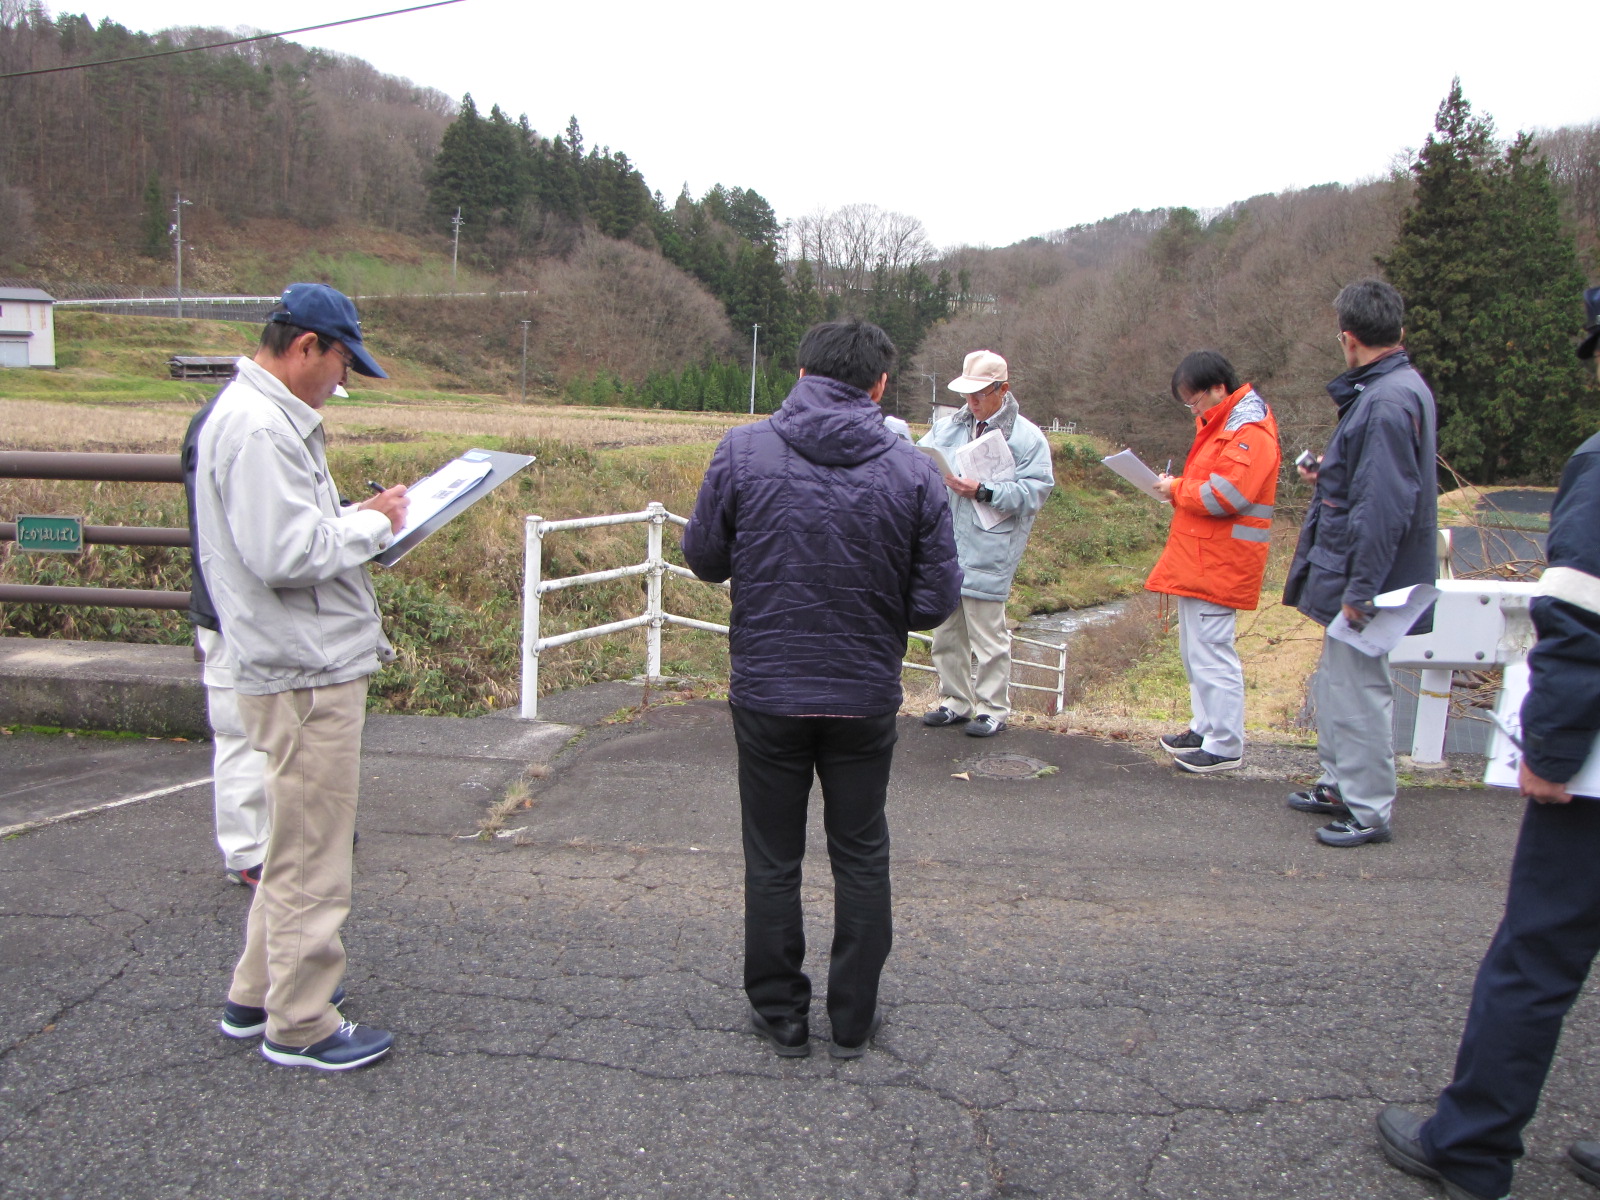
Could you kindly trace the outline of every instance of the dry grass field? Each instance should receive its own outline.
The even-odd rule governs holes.
[[[729,428],[751,418],[725,414],[640,411],[512,404],[483,401],[439,403],[353,400],[333,402],[323,411],[329,447],[374,442],[405,442],[436,435],[453,438],[491,437],[560,442],[589,449],[713,443]],[[189,419],[203,399],[159,402],[80,403],[68,400],[0,398],[0,445],[13,450],[176,452]]]

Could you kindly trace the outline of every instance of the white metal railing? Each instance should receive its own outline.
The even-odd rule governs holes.
[[[543,651],[583,640],[639,628],[647,629],[647,678],[661,678],[660,640],[662,626],[671,625],[727,635],[728,626],[667,613],[662,606],[662,578],[668,574],[697,580],[692,571],[665,561],[662,555],[662,529],[667,522],[682,527],[689,523],[686,518],[670,513],[661,503],[652,501],[640,512],[551,521],[534,514],[525,517],[525,571],[522,650],[521,717],[536,720],[539,658]],[[646,560],[639,564],[555,579],[542,579],[543,536],[551,532],[648,522]],[[541,638],[539,632],[543,594],[576,586],[637,576],[646,577],[646,607],[642,615]],[[1054,694],[1056,713],[1064,709],[1066,646],[1013,635],[1012,640],[1056,652],[1055,664],[1023,661],[1023,665],[1056,673],[1055,686],[1010,682],[1010,687]],[[935,673],[932,666],[905,661],[904,668]],[[913,632],[909,637],[931,644],[931,636]]]
[[[1055,696],[1053,714],[1059,714],[1065,710],[1065,699],[1067,652],[1067,644],[1044,642],[1014,634],[1010,637],[1013,643],[1022,643],[1053,652],[1056,657],[1054,662],[1036,662],[1026,659],[1018,660],[1013,657],[1013,675],[1018,665],[1054,673],[1056,680],[1054,685],[1043,685],[1023,683],[1013,678],[1007,682],[1009,688],[1044,692]],[[937,667],[905,660],[903,668],[937,674]],[[933,639],[931,635],[913,632],[909,634],[910,638],[931,646]]]
[[[695,580],[693,572],[665,561],[662,555],[662,528],[667,522],[686,527],[687,519],[668,512],[662,503],[651,501],[642,512],[553,521],[532,514],[525,519],[525,580],[523,614],[521,717],[532,720],[537,718],[537,701],[539,656],[543,651],[582,640],[642,627],[647,629],[647,678],[660,678],[660,630],[666,624],[726,634],[729,627],[664,612],[662,605],[662,579],[667,573]],[[640,564],[556,579],[542,580],[542,538],[549,532],[648,522],[646,560]],[[635,576],[646,576],[646,611],[640,616],[541,638],[539,634],[542,595],[577,585],[605,582]]]

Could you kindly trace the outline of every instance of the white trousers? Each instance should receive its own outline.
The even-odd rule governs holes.
[[[1008,691],[1011,671],[1011,637],[1007,627],[1005,602],[962,597],[960,609],[934,630],[931,656],[940,680],[941,704],[959,716],[988,716],[1004,722],[1011,714]]]
[[[265,860],[271,826],[263,776],[268,756],[251,748],[241,720],[236,691],[217,682],[231,677],[220,635],[204,628],[195,631],[206,662],[206,689],[208,716],[213,732],[214,807],[216,838],[227,869],[253,868]]]
[[[1203,751],[1228,759],[1241,757],[1244,745],[1245,705],[1243,668],[1235,647],[1236,610],[1192,597],[1178,597],[1180,654],[1190,686],[1192,716],[1189,728],[1203,737]]]
[[[1318,728],[1318,754],[1323,769],[1319,782],[1337,786],[1352,814],[1366,827],[1389,824],[1397,786],[1393,742],[1393,687],[1387,655],[1369,656],[1345,643],[1325,636],[1321,659],[1311,683]]]

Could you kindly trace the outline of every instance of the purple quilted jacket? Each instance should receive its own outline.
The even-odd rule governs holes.
[[[902,701],[901,670],[908,630],[930,629],[959,607],[961,581],[944,482],[929,458],[885,428],[881,412],[865,392],[828,377],[803,376],[772,419],[732,429],[715,451],[683,540],[684,557],[699,578],[713,582],[732,579],[730,701],[739,707],[775,715],[875,716],[895,711]]]

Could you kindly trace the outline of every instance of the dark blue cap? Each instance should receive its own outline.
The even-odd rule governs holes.
[[[1600,287],[1585,289],[1584,296],[1586,311],[1585,339],[1577,349],[1577,356],[1581,359],[1589,359],[1594,357],[1597,345],[1600,344]]]
[[[357,310],[349,298],[329,285],[317,283],[292,283],[284,289],[280,302],[285,311],[274,312],[269,319],[274,322],[287,323],[341,342],[350,353],[355,371],[368,377],[387,378],[387,374],[364,348]]]

